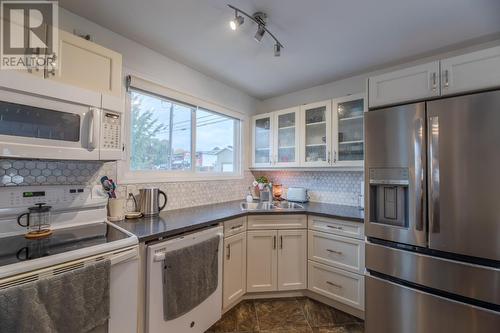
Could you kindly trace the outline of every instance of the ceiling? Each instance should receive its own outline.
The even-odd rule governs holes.
[[[85,0],[59,0],[61,6],[98,24],[230,85],[239,88],[255,98],[264,99],[332,81],[430,52],[437,49],[500,32],[500,0],[492,0],[251,0]],[[266,36],[260,45],[252,39],[257,26],[247,19],[242,27],[236,31],[230,30],[228,23],[235,13],[226,6],[227,2],[247,12],[263,11],[268,14],[268,26],[284,45],[281,57],[273,57],[273,41]]]

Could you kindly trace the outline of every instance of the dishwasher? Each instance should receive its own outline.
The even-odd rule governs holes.
[[[222,262],[223,226],[218,226],[164,240],[148,245],[147,250],[146,309],[146,332],[152,333],[163,332],[186,333],[184,332],[203,333],[221,317],[222,305]]]

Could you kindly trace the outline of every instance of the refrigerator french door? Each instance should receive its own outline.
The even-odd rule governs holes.
[[[449,331],[461,333],[497,331],[500,326],[500,193],[500,91],[492,91],[371,111],[365,115],[366,152],[365,171],[367,197],[365,218],[367,239],[366,254],[366,329],[368,333],[394,333],[398,332],[429,333]]]

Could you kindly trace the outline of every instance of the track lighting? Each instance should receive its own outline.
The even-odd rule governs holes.
[[[259,24],[258,29],[254,37],[255,41],[260,42],[261,42],[262,39],[266,31],[265,32],[264,26],[260,25]]]
[[[274,51],[274,55],[278,58],[281,54],[281,50],[283,46],[273,34],[269,30],[266,25],[267,15],[262,12],[257,12],[251,15],[229,4],[227,6],[235,11],[235,15],[234,19],[229,22],[231,30],[235,30],[244,23],[244,15],[258,25],[257,31],[253,38],[258,42],[261,42],[263,38],[266,33],[275,40]]]
[[[275,57],[279,57],[281,52],[281,48],[280,44],[276,43],[274,46],[274,55]]]
[[[235,18],[229,22],[230,28],[233,30],[235,30],[244,23],[244,17],[240,15],[238,15],[238,11],[235,11]]]

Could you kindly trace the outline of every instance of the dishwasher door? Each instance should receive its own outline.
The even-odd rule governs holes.
[[[222,253],[223,231],[222,227],[215,227],[184,235],[148,246],[147,251],[146,311],[146,332],[152,333],[165,332],[188,333],[186,332],[203,333],[221,317],[222,305]],[[199,246],[213,239],[218,236],[218,242],[215,253],[216,257],[216,286],[206,298],[188,311],[168,319],[164,307],[170,307],[169,301],[181,303],[185,301],[181,299],[173,300],[164,295],[169,276],[165,271],[165,265],[169,265],[177,260],[168,261],[174,253],[185,256],[182,260],[186,260],[185,265],[189,265],[193,260],[204,255]],[[188,289],[180,286],[187,292],[177,298],[188,297],[188,294],[193,295],[192,289],[199,288],[199,285],[194,285]],[[193,275],[203,276],[211,272],[193,272]],[[198,270],[198,265],[194,265],[189,269]],[[184,293],[180,289],[179,294]],[[169,283],[170,289],[173,284]]]

